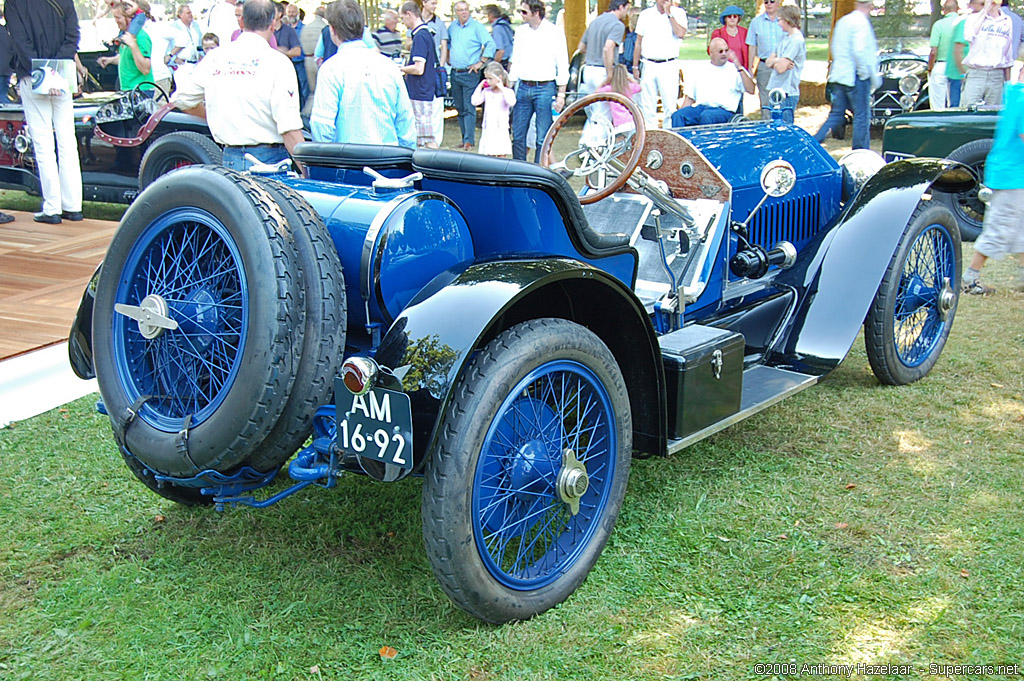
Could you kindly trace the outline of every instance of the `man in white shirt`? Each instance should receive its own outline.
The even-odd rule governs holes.
[[[961,106],[966,107],[982,103],[998,106],[1002,104],[1003,85],[1010,77],[1010,73],[1016,54],[1013,39],[1013,23],[1010,16],[1002,12],[998,0],[986,0],[983,10],[964,18],[964,37],[970,45],[969,53],[962,62],[968,69],[962,92]]]
[[[748,71],[740,65],[738,56],[733,53],[731,62],[729,46],[723,38],[713,38],[709,45],[710,63],[686,80],[687,95],[683,99],[684,106],[671,115],[672,128],[693,125],[704,125],[728,122],[735,115],[744,92],[753,95],[755,83]]]
[[[634,74],[642,60],[640,105],[647,127],[657,128],[657,103],[660,96],[664,113],[664,120],[669,121],[677,107],[679,80],[679,70],[678,59],[681,41],[687,30],[687,15],[682,8],[675,6],[676,0],[655,0],[655,6],[643,10],[639,15],[635,31],[637,35],[633,58]]]
[[[223,43],[196,66],[191,79],[181,84],[172,101],[180,109],[188,111],[196,108],[205,101],[207,122],[214,140],[224,146],[223,163],[226,167],[242,171],[252,165],[245,157],[250,154],[262,163],[276,163],[287,159],[294,146],[303,140],[296,73],[289,58],[269,45],[275,14],[274,4],[269,0],[246,0],[243,11],[244,31],[236,41]]]
[[[227,46],[231,41],[232,34],[239,28],[235,13],[236,0],[223,0],[209,9],[206,18],[206,31],[217,35],[220,41],[220,46]]]
[[[175,69],[183,64],[194,64],[198,62],[202,45],[202,34],[198,25],[194,20],[190,6],[186,4],[179,7],[177,13],[177,18],[173,25],[176,30],[175,42],[170,51],[170,58],[167,63]]]
[[[541,142],[552,124],[552,99],[556,111],[561,111],[565,103],[565,92],[568,79],[568,60],[564,33],[553,24],[544,20],[546,9],[542,0],[523,0],[520,5],[520,13],[525,23],[516,29],[510,63],[510,80],[518,82],[516,103],[512,113],[513,158],[526,161],[527,137],[531,118],[536,114],[536,128],[537,142],[534,161],[539,163]]]
[[[625,25],[623,22],[630,8],[630,0],[610,0],[607,11],[590,23],[579,43],[577,50],[585,54],[580,82],[579,95],[589,95],[610,82],[613,68],[618,60],[618,50],[623,41]],[[611,115],[609,107],[605,101],[587,107],[588,131],[585,135],[592,140],[598,134],[597,130],[606,126],[610,127]]]

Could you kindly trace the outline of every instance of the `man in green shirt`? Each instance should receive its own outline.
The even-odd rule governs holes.
[[[957,109],[960,105],[961,88],[967,67],[962,64],[963,60],[969,53],[969,44],[965,37],[964,26],[964,17],[958,17],[952,36],[951,52],[947,64],[947,76],[949,83],[949,106]],[[984,7],[984,0],[970,0],[968,6],[971,13],[980,12]]]
[[[935,110],[941,110],[947,108],[948,102],[948,82],[946,73],[948,61],[952,48],[952,35],[958,19],[957,11],[958,7],[956,0],[945,0],[941,9],[945,16],[933,24],[930,36],[930,51],[928,65],[929,79],[928,84],[930,109]]]
[[[148,92],[152,92],[154,81],[152,74],[151,61],[152,41],[142,28],[135,37],[126,30],[130,21],[129,11],[121,2],[114,6],[114,19],[122,33],[120,37],[121,45],[118,55],[111,57],[100,57],[96,62],[105,69],[109,64],[118,64],[120,86],[121,90],[130,90],[141,84],[150,84],[149,88],[142,88]]]

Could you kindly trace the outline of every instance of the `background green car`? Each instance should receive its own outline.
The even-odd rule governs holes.
[[[882,149],[886,162],[916,157],[944,157],[964,163],[972,169],[980,185],[984,178],[984,163],[991,146],[1000,109],[920,111],[893,116],[884,126]],[[977,186],[968,192],[957,194],[936,193],[936,199],[946,204],[953,212],[959,223],[962,241],[974,241],[980,233],[986,206],[979,200]]]

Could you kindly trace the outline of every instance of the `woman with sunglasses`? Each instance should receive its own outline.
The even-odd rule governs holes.
[[[748,33],[747,29],[739,24],[745,14],[743,9],[735,5],[728,5],[720,14],[719,20],[722,26],[713,31],[709,39],[709,55],[710,53],[710,40],[721,38],[725,41],[729,48],[737,57],[741,66],[749,69],[749,55],[746,42]]]

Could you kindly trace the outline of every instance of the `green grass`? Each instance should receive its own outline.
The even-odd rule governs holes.
[[[985,270],[986,279],[1002,289],[994,298],[963,298],[947,349],[930,377],[909,387],[881,388],[871,375],[859,340],[842,366],[824,383],[669,459],[636,461],[617,530],[589,579],[564,605],[527,622],[492,628],[458,611],[435,584],[421,545],[418,479],[387,485],[348,475],[335,490],[308,489],[268,510],[189,510],[155,496],[134,479],[120,461],[106,418],[94,412],[90,397],[0,432],[0,679],[96,679],[754,679],[756,662],[841,663],[1020,663],[1024,657],[1024,486],[1022,350],[1024,345],[1024,294],[1006,290],[1016,267],[1004,262]],[[377,651],[386,644],[399,650],[396,660],[383,663]]]
[[[0,206],[4,210],[24,211],[34,213],[40,211],[42,201],[41,197],[32,195],[22,191],[0,190]],[[83,214],[86,218],[102,220],[119,220],[127,206],[119,204],[92,202],[83,202]]]

